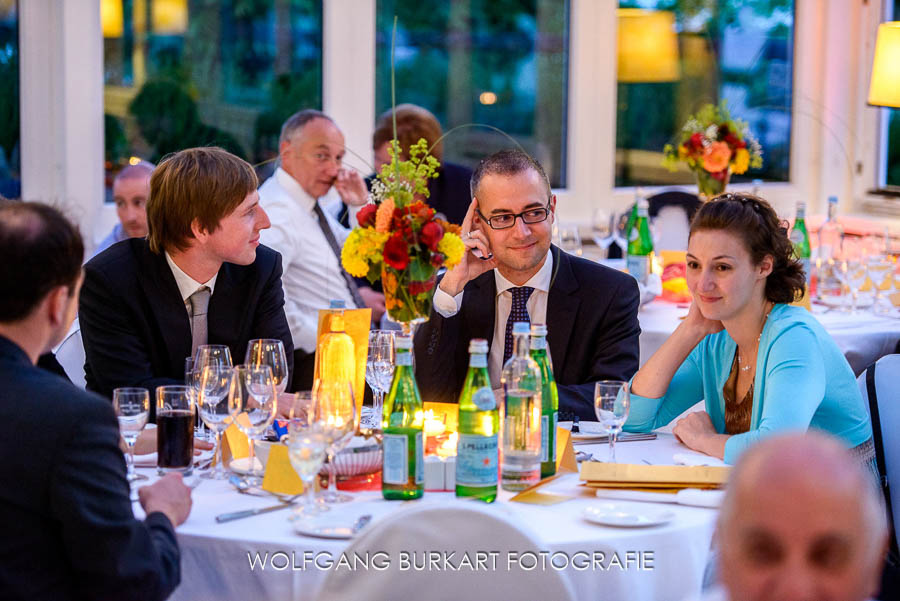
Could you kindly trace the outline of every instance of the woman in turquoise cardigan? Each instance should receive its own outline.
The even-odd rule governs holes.
[[[725,194],[702,206],[692,221],[686,263],[686,280],[694,300],[687,316],[660,348],[635,375],[631,384],[631,408],[625,431],[649,431],[665,425],[699,401],[704,399],[706,411],[692,413],[677,422],[672,432],[689,447],[733,464],[741,453],[763,437],[778,432],[815,428],[835,434],[865,463],[874,467],[874,451],[870,421],[850,366],[828,333],[806,309],[788,305],[803,292],[804,271],[795,257],[785,228],[767,201],[750,195]]]

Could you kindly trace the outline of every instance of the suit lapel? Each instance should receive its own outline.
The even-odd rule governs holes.
[[[483,338],[487,340],[490,347],[492,343],[496,316],[496,282],[493,269],[473,280],[472,284],[466,292],[468,298],[464,298],[463,307],[473,309],[465,312],[466,321],[464,325],[464,330],[469,338],[464,338],[463,342],[468,350],[468,341],[474,338]],[[466,353],[466,366],[468,363],[468,353]]]
[[[184,359],[191,354],[191,337],[190,320],[173,275],[164,255],[152,253],[147,245],[140,246],[139,259],[146,277],[138,278],[158,325],[158,329],[163,340],[171,373],[184,373]]]
[[[556,246],[552,246],[554,266],[554,275],[548,295],[547,310],[547,324],[548,332],[547,339],[556,377],[559,378],[566,361],[570,338],[573,330],[581,300],[576,293],[580,287],[573,273],[569,256]]]

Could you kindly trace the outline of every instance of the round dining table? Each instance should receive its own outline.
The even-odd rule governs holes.
[[[567,558],[573,561],[566,569],[548,568],[563,572],[578,599],[679,601],[699,593],[710,558],[717,510],[704,507],[633,501],[615,501],[617,508],[636,513],[656,515],[671,510],[668,523],[647,527],[618,527],[594,524],[583,516],[588,507],[609,501],[595,497],[592,489],[582,486],[577,473],[564,473],[540,489],[566,499],[548,506],[511,501],[512,493],[501,490],[492,508],[531,532],[537,548],[521,550],[539,556],[558,555],[557,566]],[[322,553],[336,561],[351,541],[314,538],[294,533],[290,508],[219,524],[216,515],[278,504],[278,499],[241,494],[227,481],[202,480],[193,476],[185,481],[194,486],[192,514],[177,530],[182,559],[181,583],[170,599],[177,601],[270,599],[279,601],[315,599],[329,569],[302,560]],[[366,528],[376,528],[381,519],[421,504],[443,505],[455,499],[453,492],[428,492],[418,501],[394,502],[384,501],[379,490],[352,492],[353,501],[335,506],[325,516],[332,522],[354,523],[363,515],[373,516]],[[657,439],[617,443],[617,460],[624,463],[674,464],[676,455],[697,455],[678,442],[670,433],[660,432]],[[579,444],[574,448],[595,460],[607,460],[606,444]],[[576,555],[597,557],[602,552],[604,560],[590,569],[574,569]],[[492,543],[490,533],[469,533],[485,551],[489,553]],[[155,479],[155,468],[138,470]],[[135,502],[136,514],[141,515],[140,507]],[[293,558],[287,567],[285,557]]]

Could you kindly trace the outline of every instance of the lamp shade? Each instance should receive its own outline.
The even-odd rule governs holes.
[[[626,83],[643,83],[676,81],[680,78],[678,43],[675,27],[675,16],[673,12],[638,9],[618,9],[618,63],[617,80]]]
[[[878,28],[874,59],[868,98],[868,104],[876,106],[895,107],[900,107],[900,21],[882,23]]]
[[[101,24],[102,34],[104,38],[121,38],[124,33],[124,20],[122,0],[101,0],[100,9],[101,7]]]
[[[188,17],[188,11],[187,0],[153,0],[151,6],[151,22],[152,30],[155,34],[170,35],[176,35],[183,34],[187,31]]]

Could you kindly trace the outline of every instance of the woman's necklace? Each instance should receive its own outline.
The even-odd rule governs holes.
[[[743,363],[740,352],[740,347],[738,347],[737,360],[738,360],[739,368],[741,372],[746,372],[750,370],[753,366],[753,364],[742,365]],[[761,340],[762,331],[774,305],[774,303],[766,313],[762,321],[762,325],[760,328],[760,332],[757,339],[757,348],[758,350],[758,345]]]

